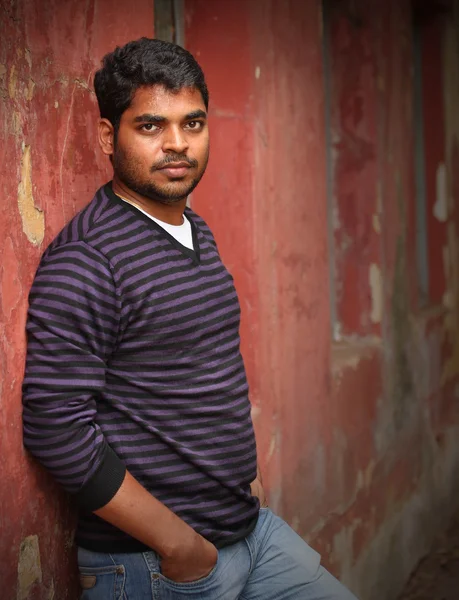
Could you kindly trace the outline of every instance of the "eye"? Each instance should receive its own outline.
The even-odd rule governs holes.
[[[194,121],[189,121],[186,126],[188,128],[194,130],[199,130],[203,128],[204,123],[202,121],[192,120]]]
[[[157,126],[152,123],[146,123],[140,126],[141,131],[142,130],[147,131],[153,131],[158,128],[157,127]]]

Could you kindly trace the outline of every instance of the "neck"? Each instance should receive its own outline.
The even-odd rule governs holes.
[[[171,204],[164,204],[156,200],[144,196],[133,191],[120,181],[115,175],[112,182],[112,188],[114,193],[143,210],[153,217],[171,225],[181,225],[183,222],[183,215],[186,205],[186,197],[176,201]]]

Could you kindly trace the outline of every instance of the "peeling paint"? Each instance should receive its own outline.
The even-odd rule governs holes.
[[[345,358],[335,356],[340,352],[341,349],[335,348],[333,355],[333,373],[335,377],[342,371],[346,369],[351,369],[356,370],[358,367],[362,359],[362,355],[360,351],[348,350],[345,354]],[[345,353],[341,351],[342,355]]]
[[[20,112],[16,111],[15,110],[12,114],[12,131],[15,136],[19,136],[22,132],[22,117]]]
[[[258,405],[256,405],[252,404],[251,409],[251,416],[252,420],[258,418],[258,417],[261,413],[261,407]]]
[[[35,81],[31,78],[30,77],[28,84],[27,92],[26,96],[28,101],[31,101],[33,98],[34,91],[35,85]]]
[[[350,341],[346,339],[340,342],[334,342],[332,346],[332,372],[335,383],[338,383],[346,371],[351,370],[355,371],[361,366],[362,362],[367,361],[373,356],[375,351],[378,351],[381,345],[381,338],[377,336],[370,336],[363,339]]]
[[[336,321],[333,326],[333,339],[335,342],[339,342],[343,339],[342,332],[342,326],[340,322]]]
[[[276,434],[274,434],[271,438],[269,447],[268,452],[266,458],[266,460],[268,463],[274,454],[276,447]]]
[[[301,521],[299,517],[295,515],[292,520],[291,524],[291,528],[295,531],[298,532],[301,522]]]
[[[368,489],[372,483],[373,475],[376,465],[375,459],[372,459],[364,470],[358,471],[357,478],[357,491],[364,489]]]
[[[28,64],[30,70],[32,67],[32,56],[30,51],[27,47],[25,50],[25,58]]]
[[[10,74],[8,88],[9,95],[11,99],[14,99],[16,91],[17,79],[17,77],[16,68],[14,64],[11,69]]]
[[[354,531],[358,528],[361,523],[361,519],[358,518],[347,527],[344,527],[334,536],[332,544],[332,551],[330,557],[333,563],[340,563],[341,580],[345,583],[351,580],[352,566],[354,562],[353,551],[353,539]]]
[[[372,263],[370,267],[369,274],[369,281],[371,292],[371,300],[372,304],[370,318],[373,323],[380,323],[382,319],[383,303],[383,281],[380,267],[376,264]]]
[[[21,165],[21,180],[18,189],[18,205],[22,220],[22,224],[23,230],[29,241],[35,245],[39,245],[43,241],[44,235],[44,212],[35,206],[32,191],[32,176],[31,153],[30,145],[25,145]]]
[[[30,590],[34,583],[41,583],[42,579],[42,574],[38,535],[31,535],[24,539],[20,546],[18,564],[17,595],[17,600],[27,600]]]
[[[54,581],[52,578],[48,594],[48,596],[47,600],[54,600],[55,596],[55,590]]]
[[[94,94],[95,93],[93,89],[89,86],[88,82],[86,81],[82,78],[75,78],[74,81],[75,85],[76,85],[84,89],[92,94]]]
[[[60,83],[64,86],[67,87],[69,84],[69,78],[67,75],[63,74],[61,74],[57,79],[56,81]]]
[[[446,222],[448,217],[448,203],[447,180],[447,173],[445,164],[441,163],[438,167],[436,175],[436,201],[433,208],[433,213],[436,219],[441,222]]]

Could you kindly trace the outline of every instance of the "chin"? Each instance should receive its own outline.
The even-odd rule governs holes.
[[[176,181],[168,184],[157,189],[158,195],[168,201],[168,200],[173,202],[187,197],[195,188],[198,182],[196,181],[184,183],[186,182]]]
[[[194,179],[193,181],[174,180],[161,184],[156,183],[154,184],[150,182],[143,185],[134,185],[129,187],[138,193],[152,200],[165,204],[173,204],[186,198],[194,189],[198,183],[199,180]]]
[[[156,190],[156,192],[147,195],[152,199],[164,204],[173,204],[177,202],[181,201],[189,195],[188,186],[182,190],[172,190],[168,189]]]

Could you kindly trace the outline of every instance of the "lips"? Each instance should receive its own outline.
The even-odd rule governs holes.
[[[167,163],[162,167],[160,169],[178,168],[185,167],[189,168],[190,166],[189,162],[181,161],[179,162],[171,162]]]
[[[162,172],[171,177],[182,177],[186,175],[188,170],[192,167],[189,163],[185,162],[177,162],[175,163],[168,163],[159,169]]]

